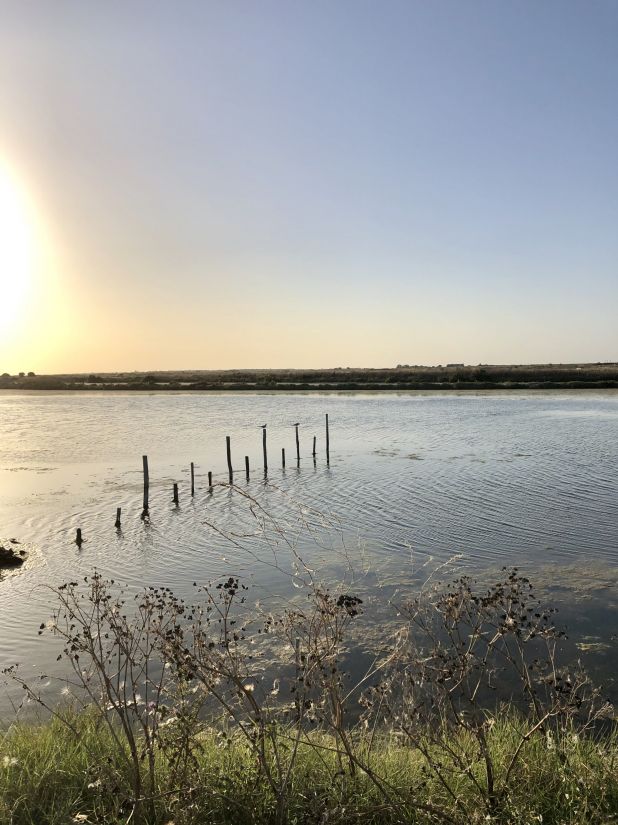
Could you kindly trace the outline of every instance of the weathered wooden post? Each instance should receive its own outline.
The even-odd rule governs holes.
[[[314,436],[313,439],[313,443],[312,456],[316,457],[316,436]]]
[[[285,469],[285,448],[282,448],[282,468]]]
[[[148,458],[145,454],[143,457],[143,488],[144,486],[143,495],[143,510],[148,512],[149,506],[149,477]]]
[[[194,477],[194,462],[191,462],[190,466],[191,476],[191,494],[192,498],[195,494]]]
[[[230,436],[226,436],[226,445],[227,461],[229,477],[229,483],[232,484],[233,482],[233,472],[231,456],[231,440]]]
[[[213,489],[212,476],[212,471],[209,471],[208,473],[208,477],[209,493],[212,493]]]
[[[294,425],[295,429],[295,440],[296,444],[297,462],[300,462],[299,438],[299,422]]]
[[[122,529],[121,528],[121,507],[117,507],[116,512],[115,528],[118,530]]]
[[[82,532],[81,528],[77,528],[76,531],[76,535],[75,542],[79,549],[80,548],[83,542],[82,536]]]
[[[267,447],[266,424],[262,426],[263,434],[262,438],[263,444],[263,450],[264,472],[266,476],[268,469],[267,451]]]
[[[178,490],[178,485],[177,483],[173,483],[173,502],[177,507],[179,503]]]
[[[245,465],[246,477],[247,483],[250,479],[250,473],[249,456],[245,456]]]
[[[326,454],[327,464],[329,464],[330,451],[329,450],[329,416],[330,415],[326,414]]]

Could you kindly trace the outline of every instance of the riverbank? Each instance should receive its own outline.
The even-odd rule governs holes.
[[[530,365],[451,365],[443,367],[403,366],[387,369],[338,368],[322,370],[227,370],[135,372],[88,374],[26,375],[11,376],[6,374],[0,377],[0,389],[32,390],[147,391],[157,390],[210,391],[328,391],[483,390],[591,389],[618,388],[618,363]]]
[[[271,613],[252,603],[248,586],[233,576],[196,589],[193,604],[176,597],[169,588],[150,587],[135,595],[95,572],[81,584],[71,581],[54,589],[57,607],[37,633],[55,636],[72,671],[62,692],[64,707],[48,703],[41,693],[50,677],[24,675],[18,666],[3,672],[21,687],[25,702],[45,713],[43,721],[13,723],[0,738],[0,823],[15,825],[61,825],[75,823],[152,825],[337,823],[498,824],[606,825],[618,817],[618,732],[612,705],[575,662],[562,662],[560,646],[565,634],[553,621],[555,609],[543,606],[529,580],[514,569],[489,586],[466,577],[422,589],[399,603],[401,625],[381,639],[365,670],[354,666],[360,638],[367,638],[363,600],[341,583],[328,588],[309,577],[306,603]]]
[[[618,817],[618,742],[615,735],[583,737],[566,733],[559,737],[539,732],[528,740],[509,782],[509,795],[502,812],[490,817],[469,783],[461,782],[459,801],[448,818],[436,812],[452,810],[453,802],[438,775],[427,769],[426,761],[391,735],[373,734],[379,741],[372,764],[382,779],[392,800],[389,805],[366,773],[340,770],[335,739],[327,734],[313,734],[300,747],[290,781],[284,821],[302,823],[423,823],[464,821],[461,811],[470,811],[469,823],[502,823],[511,825],[608,824]],[[68,823],[124,823],[131,812],[129,764],[108,732],[103,730],[92,713],[68,717],[76,733],[58,720],[32,725],[16,724],[0,738],[0,822],[13,825],[64,825]],[[148,825],[170,823],[222,825],[269,825],[278,821],[276,799],[258,769],[254,755],[239,735],[227,735],[223,730],[206,729],[192,755],[194,769],[188,786],[167,794],[177,768],[164,751],[159,755],[157,795],[154,817],[145,817]],[[488,744],[492,758],[500,765],[518,739],[518,721],[504,718],[489,730]],[[112,790],[100,765],[115,765],[117,786]],[[283,728],[278,733],[279,745],[288,747],[294,736]],[[459,736],[453,751],[469,747]],[[436,753],[435,757],[448,761],[448,755]]]

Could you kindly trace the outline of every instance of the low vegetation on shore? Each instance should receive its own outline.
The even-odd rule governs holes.
[[[505,812],[489,815],[464,775],[456,785],[457,805],[435,771],[427,770],[427,761],[403,743],[399,736],[379,734],[354,738],[354,746],[363,761],[370,750],[375,754],[371,762],[384,784],[389,799],[364,772],[340,771],[337,739],[332,733],[311,733],[299,744],[286,793],[285,821],[292,823],[364,823],[470,823],[504,823],[510,825],[581,825],[588,823],[607,825],[618,820],[618,742],[615,736],[579,736],[576,731],[537,734],[526,742],[511,778]],[[128,760],[93,712],[75,716],[69,714],[45,724],[14,725],[0,743],[0,822],[7,825],[66,825],[73,823],[119,824],[134,821]],[[191,784],[174,789],[177,767],[162,751],[158,757],[154,812],[144,820],[162,825],[269,825],[280,822],[276,797],[266,783],[252,749],[242,735],[204,728],[195,736]],[[488,730],[487,745],[491,759],[502,771],[519,742],[523,720],[505,715]],[[269,770],[276,771],[276,753],[289,754],[295,731],[281,728],[267,757]],[[475,742],[461,730],[450,740],[454,753],[475,753]],[[429,757],[451,775],[462,770],[437,748]],[[117,785],[109,786],[107,778],[113,771]]]
[[[576,664],[560,662],[561,631],[551,610],[536,597],[531,582],[513,569],[488,587],[466,577],[422,589],[397,603],[399,621],[358,669],[358,639],[363,637],[364,604],[348,587],[325,588],[305,569],[305,600],[273,615],[252,602],[248,586],[234,576],[197,589],[192,604],[179,599],[167,588],[150,588],[134,595],[97,573],[54,590],[57,608],[39,633],[50,634],[69,670],[64,707],[48,705],[38,686],[11,666],[4,673],[21,684],[26,700],[47,712],[47,721],[13,723],[0,738],[0,822],[15,825],[62,825],[80,822],[149,825],[340,823],[479,823],[577,825],[618,821],[618,746],[612,706]]]
[[[607,388],[618,388],[618,363],[598,363],[594,364],[526,365],[450,365],[434,367],[402,365],[386,369],[340,368],[308,370],[225,370],[47,375],[21,374],[17,376],[0,375],[0,389],[65,390],[130,390],[141,391],[164,390],[228,391],[257,390],[273,391],[350,390],[453,390]]]

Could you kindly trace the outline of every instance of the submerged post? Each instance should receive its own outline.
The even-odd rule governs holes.
[[[231,456],[231,440],[230,436],[226,436],[226,447],[227,459],[229,478],[229,483],[232,484],[233,482],[233,472]]]
[[[263,444],[263,455],[264,469],[264,473],[267,474],[268,467],[267,454],[267,444],[266,429],[266,425],[263,425],[262,428],[263,434],[262,438]]]
[[[147,511],[149,507],[149,478],[148,457],[144,454],[143,459],[143,507],[144,511]]]
[[[195,493],[194,478],[194,462],[191,462],[190,466],[191,476],[191,496],[193,497]]]
[[[312,456],[316,457],[316,436],[314,436],[313,439],[313,443]]]
[[[209,471],[208,474],[208,479],[209,491],[211,494],[213,489],[212,476],[212,471]]]
[[[117,507],[116,512],[115,528],[118,530],[122,529],[121,528],[121,507]]]
[[[249,460],[249,456],[245,456],[245,462],[246,480],[249,481],[250,479],[250,471]]]
[[[295,426],[295,436],[296,448],[297,460],[299,463],[300,459],[299,440],[299,424],[297,423],[293,426]]]
[[[325,417],[326,425],[326,454],[327,464],[329,464],[330,451],[329,450],[329,416],[327,413]]]
[[[282,466],[284,470],[285,468],[285,448],[282,448]]]
[[[75,542],[78,547],[82,547],[81,546],[83,542],[82,536],[82,532],[81,528],[77,528],[76,531],[76,535]]]
[[[177,507],[179,503],[178,490],[178,485],[177,483],[173,483],[173,502]]]

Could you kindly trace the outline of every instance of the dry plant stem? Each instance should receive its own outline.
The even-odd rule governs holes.
[[[437,588],[432,596],[414,600],[408,607],[409,629],[403,637],[391,676],[381,688],[384,704],[394,724],[423,756],[462,816],[472,814],[462,802],[457,790],[458,783],[464,775],[490,817],[504,808],[509,797],[509,783],[527,742],[551,723],[566,731],[577,719],[582,730],[603,714],[603,706],[595,707],[595,694],[584,675],[562,674],[556,663],[556,641],[562,634],[551,622],[547,611],[542,610],[532,594],[528,580],[513,571],[486,592],[474,593],[471,580],[464,578],[445,588]],[[521,730],[503,767],[497,765],[486,735],[495,721],[488,698],[497,681],[503,684],[512,683],[520,691],[521,707],[528,705],[529,723]],[[462,747],[458,729],[475,740],[484,776],[482,783],[474,770],[475,759]],[[447,757],[443,762],[435,755],[441,752]],[[541,648],[545,656],[534,656],[532,648],[537,654]],[[398,686],[403,673],[403,688]]]
[[[93,706],[115,745],[118,763],[97,766],[110,785],[122,783],[120,764],[129,771],[130,787],[119,799],[118,816],[140,825],[157,821],[157,800],[190,797],[200,743],[200,714],[207,702],[212,716],[219,711],[224,729],[244,742],[260,779],[268,789],[275,823],[289,822],[292,790],[301,752],[309,748],[333,782],[367,780],[380,809],[404,823],[421,815],[452,825],[467,825],[481,810],[486,818],[508,820],[512,781],[525,757],[527,742],[544,733],[588,730],[606,711],[583,673],[564,671],[558,664],[556,643],[562,633],[534,596],[529,581],[512,570],[487,589],[463,576],[447,586],[429,580],[417,596],[398,606],[404,620],[351,686],[345,683],[354,628],[362,620],[362,600],[343,583],[329,589],[299,552],[299,538],[244,491],[231,487],[240,494],[272,555],[264,564],[282,571],[278,552],[284,546],[293,569],[289,576],[302,587],[306,600],[271,615],[248,601],[248,587],[236,576],[197,588],[194,603],[185,603],[166,588],[145,590],[132,599],[96,573],[81,583],[71,582],[52,591],[58,603],[50,629],[63,643],[63,656],[69,661],[80,700]],[[385,724],[421,762],[438,791],[434,800],[417,799],[419,783],[406,790],[396,787],[380,760],[379,735]],[[491,736],[506,703],[518,708],[520,722],[512,723],[506,751],[498,755]],[[297,514],[296,527],[312,532],[317,515],[306,508]],[[13,672],[30,697],[44,704],[35,691]],[[164,778],[159,770],[161,753],[171,767]],[[496,688],[509,685],[509,694],[494,700]],[[242,537],[219,531],[238,547]],[[267,655],[275,643],[280,645],[273,663]],[[66,727],[80,735],[67,715]]]
[[[162,630],[169,626],[174,614],[166,614],[167,605],[156,590],[145,591],[129,608],[124,598],[111,595],[112,584],[96,573],[85,580],[86,592],[82,592],[74,581],[55,590],[59,605],[52,622],[52,632],[64,642],[63,656],[68,660],[75,675],[74,684],[99,714],[116,746],[118,757],[126,761],[132,778],[130,801],[133,821],[152,820],[155,815],[155,799],[163,792],[157,788],[156,750],[165,747],[174,766],[173,776],[180,785],[186,781],[190,748],[187,737],[177,742],[174,750],[161,734],[159,722],[169,712],[163,698],[175,696],[181,699],[177,713],[182,709],[183,686],[172,683],[160,657],[159,637]],[[142,764],[146,760],[146,786],[143,781]]]

